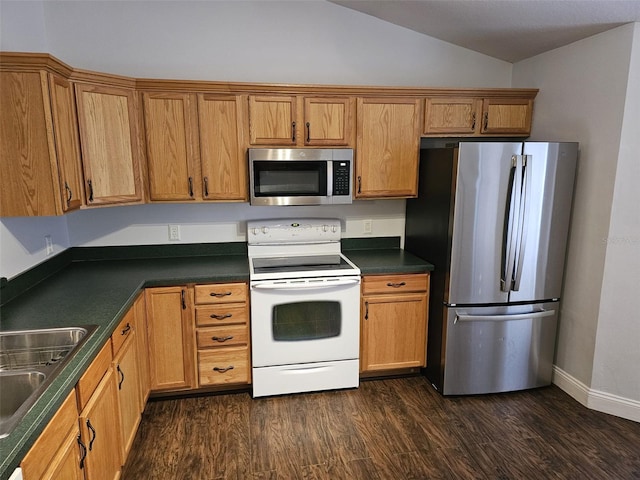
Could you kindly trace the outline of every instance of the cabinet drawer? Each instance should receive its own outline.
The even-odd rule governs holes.
[[[372,276],[364,276],[362,282],[362,294],[368,294],[393,293],[410,292],[420,292],[428,290],[428,274],[412,274],[408,275],[394,275]]]
[[[134,315],[134,310],[130,309],[121,321],[114,331],[111,337],[112,348],[112,352],[113,356],[117,355],[117,354],[125,340],[129,337],[130,333],[133,331],[133,327],[135,322]]]
[[[112,359],[112,351],[111,342],[107,342],[87,369],[78,382],[76,387],[78,399],[78,407],[80,412],[84,408],[98,385],[110,366]]]
[[[248,323],[248,309],[246,304],[240,304],[238,305],[221,305],[196,307],[196,323],[197,327],[206,326]]]
[[[248,347],[231,347],[229,348],[202,351],[198,351],[198,359],[199,381],[199,386],[228,384],[237,383],[250,383],[250,368],[249,351]]]
[[[247,298],[247,285],[243,283],[231,283],[227,284],[196,285],[194,288],[195,294],[195,304],[201,304],[224,303],[233,303],[246,302]]]
[[[248,341],[248,329],[246,325],[243,324],[239,325],[231,325],[198,329],[196,335],[198,349],[215,347],[215,348],[239,345],[247,345]]]

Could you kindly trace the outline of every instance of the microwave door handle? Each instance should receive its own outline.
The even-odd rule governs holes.
[[[252,289],[261,290],[289,290],[312,289],[321,289],[339,286],[351,285],[360,283],[360,278],[356,279],[346,279],[335,281],[329,283],[325,282],[311,283],[307,282],[293,283],[279,283],[275,284],[271,283],[261,284],[256,284],[251,286]]]

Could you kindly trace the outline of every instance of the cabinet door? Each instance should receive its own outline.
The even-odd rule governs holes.
[[[415,197],[417,192],[420,128],[420,99],[394,99],[358,98],[357,111],[358,126],[357,132],[356,179],[356,198],[374,198]]]
[[[334,98],[306,97],[304,100],[304,144],[312,146],[317,145],[344,146],[349,145],[351,142],[353,99],[349,98]]]
[[[533,100],[529,99],[505,99],[485,98],[483,101],[483,112],[481,134],[513,134],[526,135],[530,134],[532,117]]]
[[[242,104],[239,96],[225,96],[198,94],[198,107],[202,184],[202,199],[207,200],[230,200],[243,201],[247,199],[247,186],[248,182],[247,169],[243,123]]]
[[[76,84],[76,95],[81,146],[85,183],[85,192],[87,205],[96,205],[133,202],[141,201],[142,197],[137,134],[135,91],[123,88],[104,87],[85,84]]]
[[[423,133],[427,135],[438,134],[452,134],[469,135],[477,133],[477,128],[479,125],[479,118],[480,100],[471,98],[442,97],[444,98],[427,98],[425,101],[425,117]]]
[[[52,117],[53,121],[55,145],[58,167],[62,209],[64,212],[80,208],[83,196],[83,184],[81,168],[80,148],[78,135],[76,107],[72,84],[60,76],[50,74],[48,76]]]
[[[249,95],[249,121],[250,143],[254,145],[296,145],[297,135],[296,114],[296,96],[261,96]]]
[[[362,300],[361,341],[361,371],[365,372],[426,366],[426,356],[427,295],[423,294],[383,295],[364,296]]]
[[[145,294],[149,346],[150,376],[151,390],[177,390],[193,388],[195,375],[194,359],[192,315],[192,301],[190,291],[182,287],[159,287],[146,289]]]
[[[197,124],[195,96],[190,94],[170,93],[146,93],[142,93],[145,131],[145,141],[148,171],[149,193],[151,201],[182,201],[195,199],[196,195],[194,183],[197,179],[198,151]]]
[[[81,455],[80,450],[87,447],[79,446],[80,438],[79,428],[76,422],[76,424],[61,443],[56,455],[47,469],[40,479],[43,480],[84,480],[84,475],[83,471],[80,467]],[[24,476],[24,480],[30,480],[30,477]]]
[[[113,371],[110,367],[80,415],[81,436],[87,449],[87,455],[85,461],[85,471],[87,479],[96,480],[113,480],[119,478],[121,465],[123,460],[121,442],[120,423],[117,419],[119,415],[117,400],[117,387]]]
[[[139,382],[140,378],[138,371],[138,362],[136,340],[137,331],[133,330],[119,351],[113,363],[113,367],[116,373],[116,378],[118,385],[118,402],[120,417],[121,444],[123,449],[122,454],[123,464],[128,455],[136,435],[137,429],[141,419]]]
[[[59,195],[58,181],[51,168],[56,161],[53,145],[50,141],[51,126],[44,113],[50,108],[43,95],[43,79],[38,72],[4,72],[0,73],[0,156],[3,165],[0,171],[0,216],[21,216],[54,215],[62,213],[55,203]],[[46,86],[46,76],[44,76],[44,86]]]

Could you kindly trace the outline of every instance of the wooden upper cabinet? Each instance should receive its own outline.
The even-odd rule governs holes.
[[[470,135],[477,134],[480,121],[480,111],[481,100],[473,98],[439,97],[434,97],[425,99],[425,117],[423,133],[427,135],[451,134]]]
[[[315,97],[304,97],[304,145],[313,146],[346,146],[352,144],[352,131],[354,104],[354,99],[349,97],[339,98]]]
[[[197,124],[195,96],[191,94],[173,93],[150,93],[144,92],[142,96],[149,189],[149,198],[153,201],[177,201],[192,200],[196,198],[195,183],[198,179],[198,149]]]
[[[57,215],[80,207],[82,203],[82,184],[76,115],[71,86],[66,80],[45,72],[20,72],[2,71],[0,75],[0,154],[2,161],[0,184],[0,216],[30,216]]]
[[[357,98],[357,143],[355,179],[356,198],[392,198],[415,197],[417,193],[419,150],[421,123],[421,115],[420,100],[416,98]]]
[[[294,146],[297,142],[299,126],[296,122],[297,114],[297,101],[295,96],[267,96],[249,95],[249,132],[251,145],[267,145]]]
[[[198,110],[202,188],[202,200],[246,201],[247,197],[248,174],[245,153],[246,142],[245,137],[243,106],[241,96],[230,96],[207,94],[198,94]]]
[[[139,157],[136,98],[134,90],[120,87],[107,87],[78,83],[76,87],[76,96],[80,137],[85,181],[85,192],[87,205],[96,205],[141,202],[142,196]]]
[[[529,135],[531,130],[531,126],[533,106],[533,99],[525,98],[508,98],[504,99],[496,98],[484,98],[483,103],[481,134],[503,134],[507,135],[512,134]]]

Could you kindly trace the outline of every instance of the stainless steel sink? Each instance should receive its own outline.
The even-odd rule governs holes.
[[[63,366],[70,360],[77,349],[86,341],[97,326],[89,326],[4,332],[0,332],[0,438],[7,436],[15,427],[60,372]]]

